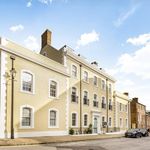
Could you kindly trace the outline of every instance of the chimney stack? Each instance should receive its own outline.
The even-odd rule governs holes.
[[[136,102],[137,103],[138,103],[138,99],[139,98],[135,97],[131,99]]]
[[[43,48],[47,45],[51,45],[51,38],[52,32],[47,29],[41,36],[41,45],[42,47],[40,48]]]
[[[129,96],[129,93],[127,92],[122,93],[127,96]]]

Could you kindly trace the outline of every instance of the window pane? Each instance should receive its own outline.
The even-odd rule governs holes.
[[[24,107],[22,111],[22,126],[31,126],[31,108],[25,107]]]
[[[87,126],[87,115],[84,115],[84,126]]]
[[[77,67],[73,65],[72,68],[72,76],[75,77],[77,76]]]
[[[50,84],[50,96],[55,97],[56,97],[57,85],[58,84],[54,81],[51,81]]]
[[[23,90],[24,91],[32,92],[33,91],[32,87],[33,89],[33,78],[32,74],[31,74],[27,72],[23,72],[22,77],[22,82],[23,86],[22,84]]]
[[[50,126],[56,126],[56,111],[50,111]]]
[[[72,126],[76,126],[76,114],[74,112],[72,115]]]

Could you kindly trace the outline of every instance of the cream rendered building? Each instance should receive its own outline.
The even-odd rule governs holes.
[[[14,118],[13,126],[16,137],[44,136],[59,135],[68,135],[71,128],[75,131],[75,134],[86,133],[89,125],[92,125],[92,133],[112,132],[119,128],[118,119],[120,117],[128,119],[129,113],[121,114],[117,115],[117,111],[116,106],[120,101],[124,104],[126,104],[128,98],[123,96],[118,96],[118,94],[113,95],[115,80],[112,76],[108,75],[103,69],[99,68],[96,62],[90,63],[85,60],[82,56],[76,54],[72,49],[67,46],[64,46],[58,50],[51,46],[51,32],[47,30],[42,34],[40,55],[34,52],[4,38],[0,38],[0,116],[0,138],[10,137],[11,129],[11,80],[10,73],[12,62],[10,56],[15,56],[14,67],[17,73],[16,73],[14,85],[15,85],[14,92]],[[123,126],[120,130],[128,128]]]
[[[130,101],[128,93],[122,93],[115,91],[114,92],[114,102],[115,107],[114,114],[115,112],[114,121],[115,125],[114,123],[115,129],[117,131],[125,131],[130,128],[131,128],[131,118],[130,105],[131,99]]]
[[[70,76],[69,81],[69,128],[73,128],[77,134],[80,133],[85,133],[89,125],[92,124],[93,133],[100,133],[103,131],[114,131],[114,113],[113,98],[113,94],[115,79],[106,73],[103,69],[99,68],[96,62],[94,62],[91,64],[85,60],[82,56],[76,54],[72,49],[67,46],[62,47],[59,51],[51,46],[51,32],[47,29],[42,36],[42,47],[41,54],[47,57],[67,66],[67,69]],[[108,126],[103,129],[103,122],[108,122]]]
[[[13,55],[15,56],[14,65],[15,70],[16,70],[14,94],[14,121],[13,125],[14,127],[15,137],[45,136],[56,135],[64,135],[68,134],[68,120],[69,116],[68,109],[67,88],[69,84],[67,69],[65,66],[52,60],[16,44],[8,40],[1,38],[0,41],[0,51],[1,69],[0,75],[1,83],[0,102],[0,138],[10,137],[11,113],[11,83],[10,79],[8,75],[11,69],[11,61],[10,56]]]

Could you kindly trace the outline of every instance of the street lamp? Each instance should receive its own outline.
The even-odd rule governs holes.
[[[16,56],[12,55],[10,57],[12,64],[10,72],[11,80],[11,139],[14,139],[14,79],[16,75],[16,71],[14,67],[14,63],[15,57]]]

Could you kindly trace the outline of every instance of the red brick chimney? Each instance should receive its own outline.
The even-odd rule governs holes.
[[[43,48],[47,45],[51,45],[51,38],[52,32],[47,29],[41,36],[41,48]]]

